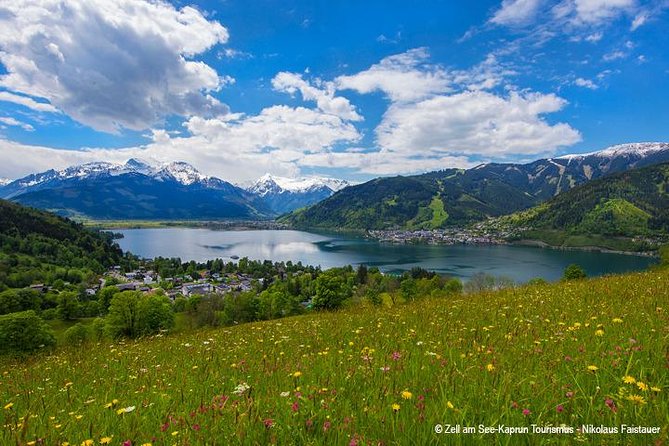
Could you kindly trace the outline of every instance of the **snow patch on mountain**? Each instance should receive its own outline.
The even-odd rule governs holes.
[[[14,181],[13,180],[2,178],[0,178],[0,187],[6,186],[7,185]]]
[[[333,193],[351,184],[347,181],[332,178],[311,176],[312,177],[292,178],[280,177],[269,174],[265,174],[250,186],[246,187],[246,190],[261,197],[270,194],[279,194],[285,192],[300,193],[304,193],[324,188],[328,188]]]
[[[669,151],[669,143],[655,142],[646,142],[644,143],[632,143],[616,145],[609,147],[604,150],[580,154],[570,154],[557,157],[554,159],[563,159],[567,160],[582,159],[587,157],[612,158],[629,156],[644,157],[649,156],[659,152]]]

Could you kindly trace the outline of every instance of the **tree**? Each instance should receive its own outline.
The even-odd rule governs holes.
[[[102,314],[106,314],[109,308],[111,301],[115,294],[119,293],[119,289],[114,286],[107,286],[103,288],[98,292],[98,302],[100,306],[100,310]]]
[[[115,295],[112,299],[106,319],[106,331],[112,338],[121,336],[134,337],[156,333],[160,330],[172,328],[174,321],[174,315],[168,298],[154,295],[144,296],[140,292],[126,291]]]
[[[30,352],[41,348],[55,345],[56,341],[52,331],[44,321],[36,315],[35,311],[29,310],[0,316],[0,353],[7,353]]]
[[[669,245],[664,245],[659,249],[660,261],[660,266],[665,267],[669,267]]]
[[[58,304],[57,309],[59,316],[62,320],[72,320],[77,319],[80,315],[81,310],[78,297],[76,293],[72,292],[61,292],[58,296]]]
[[[319,275],[315,282],[315,295],[312,302],[315,309],[326,309],[330,310],[339,308],[345,300],[351,297],[353,292],[352,287],[348,282],[347,274],[341,269],[331,269]]]
[[[569,281],[570,280],[577,280],[582,279],[587,277],[586,273],[582,267],[576,264],[571,264],[565,268],[563,275],[563,280]]]
[[[400,292],[402,297],[405,301],[409,301],[413,300],[417,297],[418,293],[418,289],[417,285],[416,280],[410,277],[411,278],[406,278],[401,282],[400,287]]]

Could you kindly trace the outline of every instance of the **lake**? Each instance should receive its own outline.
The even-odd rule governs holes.
[[[573,263],[579,264],[591,275],[626,272],[645,269],[656,260],[645,257],[607,253],[547,249],[519,246],[484,246],[462,245],[451,246],[386,244],[360,237],[338,234],[325,234],[288,230],[221,231],[206,229],[179,228],[117,230],[125,236],[117,241],[122,248],[142,257],[178,257],[185,261],[195,260],[199,262],[219,258],[229,261],[232,256],[261,260],[301,262],[306,265],[320,265],[323,269],[338,266],[364,264],[377,267],[384,272],[400,272],[419,266],[442,274],[466,279],[479,272],[508,277],[520,283],[535,277],[541,277],[547,280],[559,279],[565,267]]]

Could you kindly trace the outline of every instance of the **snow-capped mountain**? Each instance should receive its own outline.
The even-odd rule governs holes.
[[[81,215],[93,218],[199,219],[240,218],[250,219],[270,217],[271,213],[259,199],[246,191],[218,178],[203,175],[187,162],[176,162],[155,166],[140,160],[132,159],[120,164],[104,162],[97,162],[29,175],[0,188],[0,197],[36,207],[52,210],[65,215]]]
[[[349,185],[348,181],[324,177],[306,177],[293,179],[266,174],[245,189],[250,193],[260,197],[271,210],[276,213],[283,213],[316,203],[329,197],[337,191]]]
[[[646,158],[661,153],[669,151],[669,143],[657,142],[648,142],[644,143],[632,143],[615,145],[602,150],[583,154],[571,154],[558,157],[556,159],[583,159],[591,157],[602,158],[634,157],[639,158]]]
[[[0,178],[0,187],[3,187],[11,183],[13,181],[8,179],[2,178]]]

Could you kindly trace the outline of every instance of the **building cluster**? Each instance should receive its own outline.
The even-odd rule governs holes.
[[[423,243],[439,245],[454,245],[458,244],[477,245],[486,244],[493,245],[506,244],[508,239],[514,235],[509,231],[490,231],[479,228],[449,228],[447,229],[421,230],[370,230],[367,235],[382,242],[393,243]]]
[[[187,275],[163,278],[155,272],[141,268],[137,270],[122,274],[119,266],[112,267],[101,281],[101,286],[104,286],[106,280],[113,278],[119,283],[113,285],[121,291],[135,291],[150,292],[158,286],[163,287],[168,297],[173,300],[181,296],[188,298],[196,295],[219,294],[226,294],[232,292],[245,292],[253,289],[253,280],[251,276],[243,273],[213,273],[205,270],[198,278]]]

